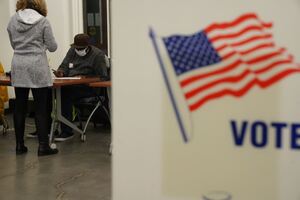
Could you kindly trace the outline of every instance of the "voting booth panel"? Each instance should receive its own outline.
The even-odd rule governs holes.
[[[300,183],[299,167],[300,143],[300,92],[297,88],[300,84],[300,48],[298,44],[300,9],[300,2],[292,0],[280,1],[272,1],[202,0],[174,1],[170,0],[134,1],[112,1],[112,61],[114,68],[112,76],[114,81],[113,96],[113,146],[113,199],[177,200],[297,200],[300,196],[297,187]]]

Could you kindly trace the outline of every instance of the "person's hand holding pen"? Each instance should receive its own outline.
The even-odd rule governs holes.
[[[63,71],[61,70],[53,70],[52,68],[53,74],[57,77],[63,77],[64,75]]]

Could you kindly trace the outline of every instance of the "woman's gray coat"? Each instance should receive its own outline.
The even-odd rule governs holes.
[[[11,72],[12,86],[16,87],[37,88],[48,87],[53,85],[53,83],[46,53],[46,49],[53,53],[57,48],[57,44],[53,36],[52,30],[49,21],[43,16],[34,10],[30,9],[25,9],[17,12],[11,19],[6,30],[8,31],[11,45],[14,50],[14,53],[12,61]]]

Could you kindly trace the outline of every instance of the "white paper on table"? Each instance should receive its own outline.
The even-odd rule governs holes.
[[[54,77],[54,79],[67,80],[77,79],[81,79],[83,77]]]

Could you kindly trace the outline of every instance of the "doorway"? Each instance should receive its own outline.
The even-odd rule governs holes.
[[[91,40],[91,44],[99,48],[103,51],[109,56],[110,55],[109,44],[109,0],[83,0],[83,19],[84,33],[88,34],[90,36]]]

